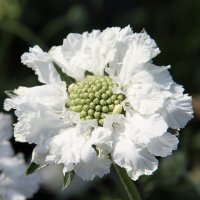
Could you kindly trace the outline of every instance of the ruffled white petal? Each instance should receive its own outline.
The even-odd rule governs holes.
[[[105,60],[104,67],[108,64],[109,64],[109,69],[110,73],[114,75],[119,65],[122,61],[125,54],[131,41],[132,41],[132,35],[133,33],[131,28],[129,27],[131,26],[128,26],[122,29],[118,27],[108,28],[103,31],[99,36],[98,38],[99,40],[99,45],[95,48],[100,48],[102,49],[101,52],[104,52],[100,58]]]
[[[93,119],[89,120],[81,120],[75,123],[77,123],[76,127],[77,131],[77,133],[78,133],[83,136],[85,135],[86,136],[90,137],[92,130],[98,126],[97,124],[97,120]]]
[[[121,62],[121,68],[118,73],[119,78],[122,84],[123,83],[127,83],[131,81],[134,74],[143,68],[145,68],[144,63],[148,62],[160,52],[154,40],[151,39],[147,33],[135,33],[129,45],[129,47],[126,52],[126,53]]]
[[[136,113],[135,114],[128,116],[127,119],[128,123],[126,123],[126,128],[124,132],[122,134],[134,141],[138,144],[143,145],[148,144],[151,140],[151,139],[162,135],[166,132],[168,127],[167,125],[161,116],[158,114],[151,115],[150,117],[144,117]]]
[[[46,156],[47,156],[49,151],[49,147],[50,139],[48,139],[42,144],[38,145],[33,149],[32,153],[32,157],[31,162],[33,162],[40,165],[45,165],[48,164],[44,161],[46,161]]]
[[[164,105],[159,111],[166,121],[169,127],[173,128],[174,129],[184,128],[188,121],[192,119],[193,118],[192,99],[188,94],[184,94],[177,92],[175,93],[172,91],[170,95],[166,101],[165,100]],[[176,90],[177,88],[180,92],[182,89],[182,87],[178,87],[175,85],[176,88],[172,89],[172,90]]]
[[[78,137],[78,132],[76,128],[69,128],[63,131],[58,135],[53,138],[50,144],[50,151],[51,159],[53,158],[54,161],[59,164],[61,163],[65,163],[63,164],[66,165],[79,162],[81,158],[79,157],[81,156],[80,153],[81,149],[85,142],[85,139],[82,137]]]
[[[149,144],[148,144],[147,148],[149,152],[156,156],[166,157],[167,156],[172,154],[172,151],[177,149],[177,146],[179,141],[177,137],[167,132],[163,135],[159,137],[153,138]]]
[[[95,69],[97,74],[103,72],[98,72],[98,69],[96,66],[98,66],[100,70],[101,67],[96,59],[94,59],[97,53],[98,48],[94,46],[96,45],[97,47],[96,39],[100,32],[98,31],[94,31],[90,34],[86,32],[83,34],[69,34],[65,40],[64,38],[63,45],[59,47],[53,47],[49,52],[52,57],[57,64],[60,65],[64,72],[68,75],[76,79],[77,80],[83,79],[84,78],[84,74],[86,70],[93,72],[94,72]],[[102,61],[104,60],[99,60]]]
[[[16,109],[15,113],[18,118],[18,122],[14,128],[14,135],[17,141],[33,143],[37,144],[41,143],[50,137],[58,133],[60,129],[64,128],[66,125],[64,120],[62,119],[65,112],[67,112],[65,107],[65,103],[67,98],[66,91],[66,87],[65,83],[60,82],[60,85],[49,85],[51,84],[41,86],[31,87],[33,88],[20,87],[13,92],[17,95],[10,98],[6,99],[4,103],[4,109],[9,110],[12,108]]]
[[[96,145],[95,146],[99,152],[99,154],[98,156],[102,158],[107,156],[111,151],[112,149],[112,145],[113,141],[111,129],[110,131],[108,128],[98,127],[92,133],[91,137],[89,141],[90,144],[91,142],[91,146],[94,145]]]
[[[111,162],[110,160],[106,158],[104,159],[100,159],[96,154],[95,150],[88,145],[85,145],[81,152],[81,161],[76,165],[75,166],[74,170],[76,174],[82,178],[84,180],[93,180],[95,176],[97,176],[101,177],[106,174],[110,172],[110,168]]]
[[[53,60],[63,71],[65,73],[69,76],[72,77],[77,80],[80,80],[84,78],[84,70],[79,67],[81,66],[71,67],[71,66],[70,62],[69,64],[70,54],[68,59],[65,58],[65,50],[62,49],[62,46],[55,46],[54,48],[53,46],[49,52],[49,53],[52,57]],[[66,54],[68,55],[67,52]]]
[[[65,164],[63,168],[63,174],[65,174],[65,173],[73,171],[74,169],[75,164],[71,163],[69,164]]]
[[[106,155],[111,152],[112,144],[112,134],[110,130],[106,128],[100,127],[96,128],[92,126],[96,126],[95,120],[88,120],[87,123],[82,123],[85,121],[81,121],[79,125],[62,131],[59,135],[55,136],[50,143],[50,154],[46,158],[46,162],[51,162],[55,161],[58,164],[64,164],[64,173],[69,171],[74,170],[77,175],[81,177],[85,180],[92,180],[96,176],[100,176],[100,177],[109,172],[110,162]],[[98,156],[93,145],[94,145],[99,152]]]
[[[120,114],[115,114],[109,115],[110,114],[106,115],[104,120],[104,124],[103,126],[110,129],[111,131],[118,132],[123,132],[125,128],[125,124],[126,118],[125,119],[124,115]]]
[[[132,180],[136,180],[142,175],[150,175],[155,171],[157,170],[158,166],[158,160],[151,154],[146,150],[144,149],[140,151],[139,154],[138,158],[134,161],[131,162],[135,163],[135,167],[129,170],[127,170],[127,172],[130,178],[134,179]]]
[[[128,41],[131,41],[132,31],[129,25],[123,29],[117,28],[119,27],[105,29],[102,33],[99,31],[93,31],[90,33],[86,32],[82,34],[69,34],[64,41],[62,46],[52,48],[49,53],[53,58],[56,63],[61,66],[64,72],[77,80],[83,79],[85,70],[93,73],[96,75],[103,75],[105,67],[109,64],[111,68],[115,68],[118,63],[120,63],[123,58],[129,43]]]
[[[62,82],[58,85],[53,85],[47,84],[49,85],[36,86],[31,88],[23,87],[19,87],[18,89],[14,90],[15,95],[14,97],[10,99],[6,99],[4,103],[4,107],[7,111],[11,109],[11,108],[18,109],[23,109],[19,107],[25,107],[25,103],[26,104],[30,107],[36,107],[38,103],[39,104],[44,106],[42,107],[46,107],[47,110],[51,110],[55,113],[61,114],[65,108],[65,103],[67,99],[66,88],[66,83]]]
[[[70,127],[77,123],[79,123],[80,119],[80,114],[76,112],[70,111],[65,109],[65,112],[63,114],[63,119],[67,127]]]
[[[35,111],[37,110],[32,111],[28,111],[28,109],[27,108],[26,112],[19,112],[15,114],[18,116],[18,123],[15,124],[14,130],[14,134],[16,141],[33,143],[38,144],[42,143],[47,139],[51,137],[56,134],[58,134],[59,130],[65,127],[63,120],[59,118],[59,116],[51,112],[43,110],[41,111]]]
[[[145,66],[146,68],[140,70],[139,72],[132,76],[131,83],[127,87],[125,91],[125,94],[127,97],[126,101],[129,101],[133,109],[134,109],[142,114],[146,114],[147,115],[155,113],[159,108],[163,107],[164,101],[166,98],[166,92],[162,89],[169,89],[173,82],[173,81],[168,71],[168,67],[158,67],[154,65],[150,64],[146,64]]]
[[[144,148],[141,147],[132,142],[131,140],[124,137],[121,137],[117,138],[114,144],[114,148],[113,150],[112,157],[115,163],[120,166],[126,169],[128,173],[128,174],[133,180],[137,180],[141,175],[149,175],[151,174],[157,169],[158,163],[157,159]]]
[[[191,120],[193,117],[192,101],[191,97],[185,94],[180,98],[175,100],[171,100],[169,103],[166,108],[166,112],[164,115],[165,118],[170,128],[184,128],[189,120]],[[167,116],[166,114],[167,112]]]
[[[156,44],[154,40],[150,38],[150,36],[145,32],[141,33],[134,33],[133,36],[133,40],[131,46],[132,57],[131,55],[130,58],[135,59],[135,62],[142,63],[144,63],[150,60],[156,56],[160,53],[160,51]]]
[[[164,67],[154,65],[150,63],[145,63],[147,64],[144,64],[142,69],[134,75],[133,76],[131,82],[133,84],[139,83],[144,84],[149,84],[153,85],[162,89],[169,89],[173,82],[171,75],[170,76],[168,69],[171,67],[169,66],[162,66]]]
[[[29,49],[30,52],[28,53],[24,53],[21,58],[23,64],[30,68],[32,68],[38,76],[38,78],[41,83],[44,83],[51,84],[49,83],[56,84],[61,81],[60,77],[56,70],[54,66],[51,58],[48,54],[48,53],[42,51],[42,49],[38,46],[37,45],[32,48]]]
[[[142,114],[147,115],[154,114],[157,110],[163,106],[164,102],[164,97],[159,89],[155,87],[150,84],[133,84],[128,88],[126,92],[127,100],[131,105],[133,109],[137,111]]]

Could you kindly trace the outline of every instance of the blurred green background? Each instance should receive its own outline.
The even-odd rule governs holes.
[[[21,64],[20,57],[31,46],[38,44],[43,50],[47,50],[54,45],[60,45],[68,33],[72,32],[76,32],[80,33],[94,29],[104,29],[107,27],[118,26],[123,27],[130,24],[134,31],[138,32],[145,28],[146,30],[157,43],[161,50],[161,54],[154,59],[154,63],[160,65],[172,65],[170,71],[175,81],[184,86],[187,92],[195,97],[195,108],[199,106],[200,82],[200,0],[145,0],[138,1],[124,0],[41,0],[0,0],[0,100],[1,106],[6,96],[3,91],[15,89],[20,85],[27,86],[32,86],[39,84],[36,77],[32,71]],[[151,176],[141,177],[137,183],[139,189],[143,198],[147,200],[196,200],[200,199],[200,128],[198,116],[189,123],[185,129],[181,131],[179,150],[169,157],[160,160],[160,168]],[[75,186],[74,192],[62,198],[72,200],[100,200],[127,199],[122,187],[116,177],[114,170],[112,170],[111,174],[102,179],[97,179],[86,186],[80,188]],[[54,200],[62,199],[51,192],[42,189],[35,195],[34,200],[40,200],[45,199]],[[15,143],[14,146],[17,151],[24,151],[27,159],[31,150],[30,145]],[[4,107],[0,106],[0,111]],[[86,185],[83,181],[81,184]]]

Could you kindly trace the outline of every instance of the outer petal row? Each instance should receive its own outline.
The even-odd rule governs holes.
[[[48,161],[54,160],[59,164],[64,164],[65,168],[65,172],[74,170],[77,175],[81,177],[85,180],[92,180],[96,176],[101,177],[109,172],[110,168],[111,161],[106,157],[111,150],[112,144],[111,136],[111,132],[107,129],[103,128],[96,128],[92,133],[89,129],[84,132],[80,133],[78,132],[83,129],[73,128],[69,128],[63,131],[58,135],[53,138],[50,144],[51,148],[50,151],[50,155],[46,157]],[[98,156],[93,146],[94,144],[96,148],[99,152]]]
[[[42,50],[39,46],[35,46],[32,48],[30,48],[30,53],[24,53],[21,58],[23,64],[24,64],[33,69],[38,76],[38,78],[41,83],[45,83],[50,84],[50,83],[55,84],[61,81],[61,80],[53,64],[52,59],[48,54],[48,53],[42,51]]]
[[[145,175],[149,175],[153,173],[157,168],[158,164],[158,162],[155,157],[144,148],[142,148],[131,141],[131,140],[124,137],[120,137],[115,141],[114,145],[114,149],[112,155],[114,162],[120,166],[126,169],[129,175],[133,180],[137,180],[139,176],[145,174]]]

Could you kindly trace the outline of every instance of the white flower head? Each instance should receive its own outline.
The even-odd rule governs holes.
[[[37,174],[35,174],[27,176],[25,175],[26,167],[27,167],[21,154],[16,155],[18,156],[10,157],[6,157],[0,158],[0,172],[1,170],[0,179],[0,196],[2,200],[8,200],[13,199],[20,200],[24,200],[33,196],[34,193],[38,190],[39,186],[39,178]]]
[[[15,129],[15,137],[17,141],[33,143],[37,145],[33,153],[32,161],[38,164],[58,164],[63,166],[63,174],[74,173],[86,180],[91,180],[96,176],[101,177],[109,172],[111,161],[126,169],[128,174],[133,180],[137,180],[140,175],[150,175],[158,168],[158,162],[155,156],[168,156],[177,148],[178,140],[169,130],[183,128],[193,116],[191,98],[186,94],[181,86],[175,84],[168,70],[171,66],[154,66],[152,59],[161,52],[155,42],[146,32],[134,33],[129,25],[122,29],[118,27],[108,28],[103,31],[95,30],[90,33],[86,32],[82,34],[69,34],[60,46],[52,47],[48,53],[43,52],[38,46],[31,48],[29,53],[22,54],[22,62],[34,70],[43,85],[30,88],[21,87],[14,91],[14,95],[5,100],[4,106],[7,111],[14,107],[18,120]]]
[[[48,162],[56,161],[57,164],[64,164],[64,172],[66,172],[74,170],[76,174],[83,178],[85,180],[92,180],[96,175],[101,177],[109,172],[111,161],[106,157],[106,153],[110,153],[111,151],[112,145],[111,130],[101,127],[97,127],[97,123],[95,124],[93,120],[88,120],[88,123],[86,120],[83,124],[79,124],[75,127],[73,127],[63,130],[60,134],[53,138],[50,144],[51,148],[50,151],[49,156],[46,157]],[[98,153],[95,151],[99,151]]]
[[[11,116],[7,114],[0,113],[0,122],[1,120],[0,127],[0,141],[7,140],[11,138],[12,136],[12,123]]]
[[[27,167],[24,161],[23,155],[21,154],[14,156],[14,152],[12,148],[11,143],[7,140],[11,138],[12,134],[12,127],[11,122],[12,124],[11,116],[7,114],[0,113],[1,122],[0,129],[0,139],[1,137],[0,144],[0,199],[3,200],[24,200],[32,197],[34,193],[38,190],[39,186],[39,178],[37,174],[29,175],[31,176],[26,176],[25,173]]]
[[[14,153],[10,143],[8,140],[12,137],[12,122],[11,115],[2,113],[0,113],[0,118],[1,122],[0,127],[0,156],[1,158],[4,157],[12,156]]]

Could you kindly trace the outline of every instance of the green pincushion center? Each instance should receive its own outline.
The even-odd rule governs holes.
[[[120,94],[114,94],[112,90],[115,85],[110,77],[106,76],[87,76],[85,79],[75,83],[69,85],[68,90],[69,97],[67,103],[67,107],[72,111],[81,113],[80,114],[80,118],[84,120],[91,119],[97,119],[98,123],[102,126],[104,121],[105,114],[120,113],[122,113],[123,110],[121,105],[119,104],[125,99],[124,95]]]

